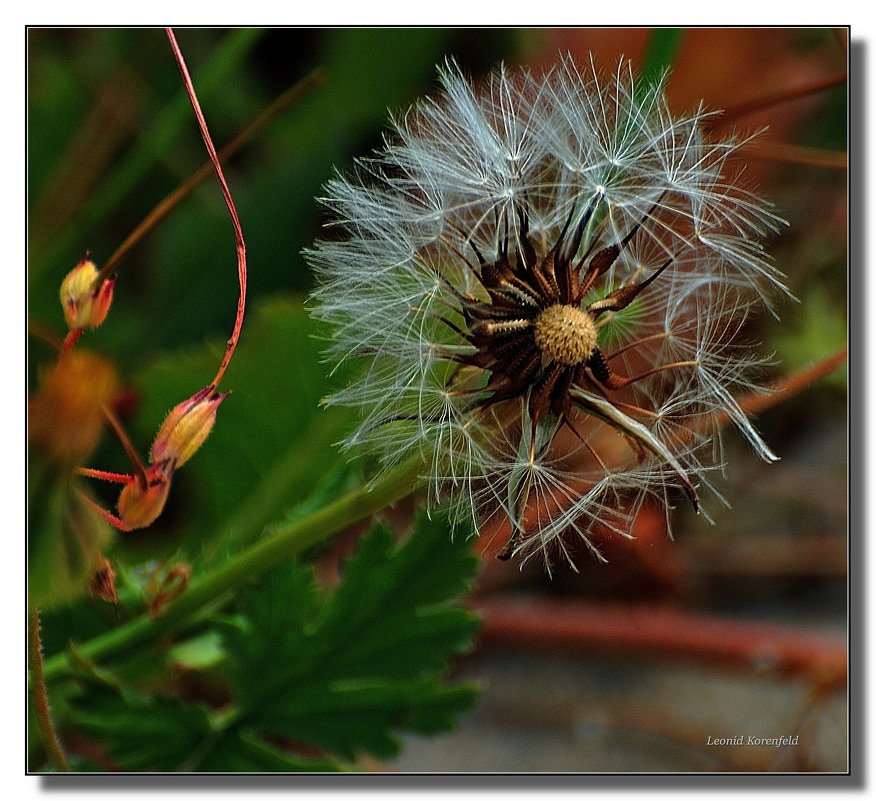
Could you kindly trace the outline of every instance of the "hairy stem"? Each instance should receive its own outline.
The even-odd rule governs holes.
[[[43,668],[40,629],[39,610],[34,606],[30,612],[29,658],[32,678],[31,683],[38,727],[45,747],[49,757],[59,770],[65,772],[69,771],[69,767],[51,718]]]
[[[162,615],[156,619],[144,615],[124,625],[77,646],[77,653],[90,660],[118,656],[179,628],[204,608],[249,578],[260,574],[287,558],[329,540],[340,531],[411,494],[420,486],[423,463],[419,457],[396,466],[371,486],[365,485],[359,487],[313,513],[274,529],[272,533],[241,552],[217,569],[192,583],[184,593],[166,607]],[[68,674],[72,666],[68,653],[60,653],[47,660],[44,667],[45,680],[51,681]]]

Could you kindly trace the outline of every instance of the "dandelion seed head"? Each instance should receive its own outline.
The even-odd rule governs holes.
[[[385,468],[415,453],[423,457],[430,480],[430,503],[449,500],[459,520],[471,514],[482,529],[508,520],[512,532],[504,554],[573,560],[579,542],[598,556],[591,532],[596,525],[627,537],[631,519],[645,501],[671,506],[685,496],[700,511],[699,492],[712,489],[709,476],[724,462],[717,422],[728,416],[761,458],[775,459],[734,398],[755,387],[750,376],[763,362],[742,338],[744,320],[762,305],[770,309],[787,288],[762,244],[782,223],[744,183],[733,159],[747,138],[712,141],[704,126],[710,112],[672,115],[662,94],[666,78],[640,85],[625,59],[611,73],[564,58],[544,75],[501,67],[476,86],[450,60],[439,71],[440,91],[393,118],[382,150],[327,183],[322,202],[330,209],[334,234],[305,253],[318,276],[314,314],[332,323],[331,359],[359,363],[359,372],[330,402],[359,408],[361,423],[344,444],[376,452]]]

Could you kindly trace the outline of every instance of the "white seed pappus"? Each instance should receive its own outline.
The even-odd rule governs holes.
[[[322,201],[331,212],[330,233],[305,253],[317,276],[315,314],[331,323],[333,360],[359,362],[355,379],[328,401],[360,408],[361,423],[344,444],[376,453],[384,470],[416,453],[422,456],[433,505],[448,499],[460,518],[472,515],[479,528],[506,525],[506,556],[573,559],[579,542],[598,554],[591,535],[596,524],[628,537],[631,521],[645,501],[669,508],[687,494],[695,508],[723,459],[719,423],[729,418],[763,460],[775,459],[735,400],[755,388],[752,377],[764,362],[742,337],[746,317],[788,292],[762,245],[782,224],[765,202],[747,188],[736,155],[745,138],[710,139],[712,114],[700,108],[684,116],[669,112],[662,80],[640,83],[625,60],[609,73],[565,59],[544,75],[501,67],[481,83],[471,83],[451,61],[440,72],[441,91],[395,118],[381,150],[328,183]]]

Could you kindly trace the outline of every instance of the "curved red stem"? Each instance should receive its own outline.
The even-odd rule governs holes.
[[[166,31],[169,42],[178,66],[210,159],[215,169],[230,216],[234,230],[238,265],[239,293],[235,322],[231,336],[226,344],[226,350],[219,368],[211,384],[214,388],[218,386],[229,364],[237,344],[242,326],[245,307],[247,278],[246,248],[241,226],[231,193],[224,176],[220,162],[197,98],[187,66],[172,29],[168,27]]]

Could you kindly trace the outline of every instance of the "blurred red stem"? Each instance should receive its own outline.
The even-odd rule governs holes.
[[[60,349],[60,357],[64,356],[71,351],[74,346],[85,330],[80,327],[70,330],[64,339]]]
[[[716,125],[723,125],[752,113],[792,100],[832,88],[844,84],[848,78],[844,72],[804,86],[778,92],[738,104],[727,109],[723,113],[716,121]]]
[[[740,407],[746,414],[757,414],[776,405],[800,392],[816,381],[828,375],[838,368],[847,359],[848,348],[844,347],[809,367],[773,381],[768,387],[770,391],[766,393],[758,392],[748,394],[736,399]],[[725,419],[720,420],[719,425],[730,420],[727,414]]]
[[[118,418],[109,406],[103,404],[101,410],[105,423],[121,444],[133,467],[140,488],[145,491],[149,483],[145,466]]]
[[[479,640],[483,644],[546,648],[622,652],[645,658],[662,656],[740,666],[752,669],[767,669],[824,680],[827,675],[839,683],[847,677],[847,654],[844,637],[789,625],[737,620],[673,609],[538,599],[511,599],[495,597],[475,601],[475,610],[485,617]]]
[[[815,167],[846,171],[848,164],[846,153],[785,143],[762,141],[748,151],[749,158]]]
[[[177,63],[209,156],[217,175],[226,205],[228,208],[234,230],[238,264],[239,296],[234,327],[226,346],[226,350],[221,363],[211,385],[217,388],[232,358],[242,327],[245,308],[247,277],[246,250],[243,233],[231,193],[226,181],[191,79],[187,66],[172,29],[167,27],[166,32],[172,50]]]

